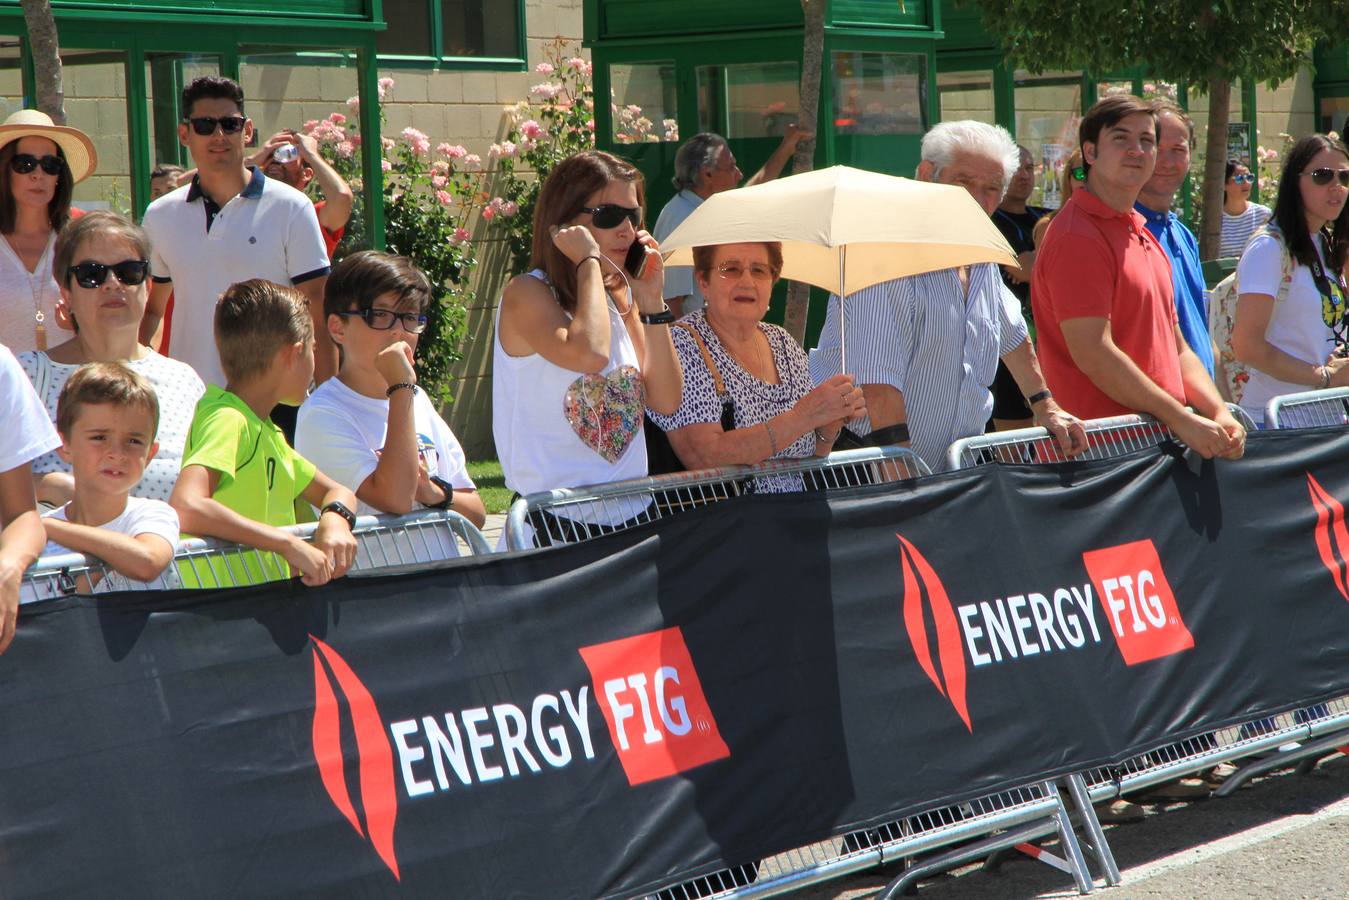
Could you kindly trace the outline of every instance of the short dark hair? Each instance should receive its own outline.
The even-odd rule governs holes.
[[[181,166],[174,164],[159,164],[154,167],[150,174],[151,179],[160,178],[170,176],[181,176],[186,170]]]
[[[1230,159],[1226,161],[1225,174],[1225,180],[1231,179],[1235,173],[1236,168],[1240,163],[1235,160]]]
[[[425,313],[432,301],[432,289],[428,277],[407,257],[374,250],[366,250],[346,256],[332,270],[325,285],[324,300],[324,317],[356,309],[364,311],[370,309],[378,298],[387,294],[397,295],[399,305],[413,308],[420,313]]]
[[[152,424],[151,441],[157,432],[159,421],[159,406],[156,393],[147,380],[120,361],[84,364],[65,382],[58,399],[55,423],[58,432],[64,437],[69,437],[81,406],[107,404],[122,407],[139,407],[150,414]]]
[[[695,272],[709,278],[716,256],[716,250],[725,245],[701,245],[693,248],[692,253]],[[768,254],[770,267],[772,268],[775,280],[780,274],[783,266],[782,243],[774,241],[746,242],[747,243],[759,243],[766,248]]]
[[[1193,151],[1196,146],[1195,123],[1185,110],[1172,100],[1165,98],[1160,98],[1152,101],[1158,120],[1158,135],[1160,139],[1160,117],[1166,114],[1173,115],[1187,127],[1189,148]]]
[[[1102,131],[1115,125],[1128,116],[1139,113],[1148,113],[1153,121],[1155,137],[1159,135],[1158,113],[1155,105],[1131,94],[1116,94],[1098,100],[1087,112],[1083,118],[1079,128],[1079,146],[1084,148],[1086,142],[1097,144]],[[1082,167],[1089,173],[1091,167],[1083,151]]]
[[[17,225],[17,210],[12,188],[10,173],[10,163],[16,153],[21,138],[9,141],[0,150],[0,233],[12,234]],[[48,220],[53,232],[59,232],[69,220],[74,184],[73,176],[60,145],[56,143],[56,155],[63,161],[53,196],[48,205]],[[39,138],[43,135],[32,135]]]
[[[209,75],[196,78],[183,89],[181,96],[181,114],[183,118],[191,117],[194,102],[204,98],[232,100],[237,106],[241,115],[244,113],[244,94],[239,84],[231,79],[216,75]]]
[[[222,368],[228,380],[233,383],[251,380],[267,371],[278,352],[285,346],[302,341],[313,342],[313,328],[306,297],[294,288],[259,278],[232,284],[221,296],[214,314],[214,334]]]

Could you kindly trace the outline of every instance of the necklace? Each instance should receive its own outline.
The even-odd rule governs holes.
[[[49,238],[33,271],[29,272],[19,252],[9,235],[4,236],[24,272],[33,304],[35,329],[35,349],[45,352],[48,348],[45,324],[46,317],[41,307],[38,282],[50,273],[50,264],[46,261],[53,243]]]
[[[745,352],[743,345],[734,345],[726,340],[722,333],[708,320],[709,325],[730,356],[747,372],[760,381],[769,383],[775,373],[772,365],[765,361],[761,347],[768,340],[757,324],[749,340],[752,350],[752,357]]]

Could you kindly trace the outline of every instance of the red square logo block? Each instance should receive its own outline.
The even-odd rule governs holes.
[[[630,786],[670,776],[731,755],[707,703],[680,628],[674,627],[579,649],[592,678],[594,692]]]
[[[1097,593],[1100,603],[1126,664],[1130,666],[1187,650],[1194,646],[1194,640],[1182,619],[1153,542],[1149,539],[1083,553],[1083,561]]]

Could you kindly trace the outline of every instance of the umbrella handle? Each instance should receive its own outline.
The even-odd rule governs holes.
[[[839,258],[839,316],[840,338],[840,358],[841,374],[847,374],[846,353],[845,301],[846,297],[845,289],[846,285],[845,277],[846,273],[846,257],[847,245],[840,247]]]

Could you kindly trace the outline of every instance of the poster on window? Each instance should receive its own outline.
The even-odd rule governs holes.
[[[1058,209],[1064,201],[1061,190],[1062,172],[1067,153],[1066,145],[1059,143],[1046,143],[1041,146],[1042,159],[1041,178],[1043,200],[1041,205],[1048,209]]]
[[[1252,170],[1251,133],[1251,124],[1247,122],[1229,122],[1227,128],[1227,159],[1238,163]]]

